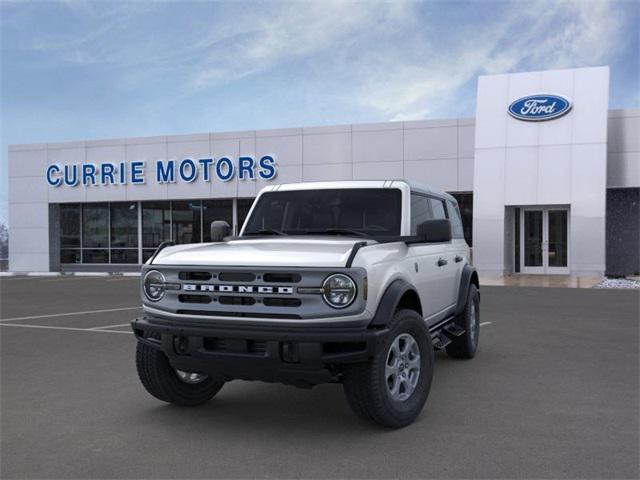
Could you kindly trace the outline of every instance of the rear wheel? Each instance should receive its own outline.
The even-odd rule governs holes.
[[[142,384],[149,393],[160,400],[182,406],[195,406],[205,403],[215,396],[225,383],[215,380],[201,373],[177,370],[172,367],[164,353],[141,342],[138,342],[136,354],[136,363],[138,374]]]
[[[469,287],[467,300],[465,308],[461,314],[455,319],[455,323],[461,328],[465,330],[465,333],[459,337],[453,337],[451,343],[446,347],[446,351],[449,356],[456,358],[473,358],[477,350],[480,330],[479,297],[477,287],[472,283]]]
[[[389,333],[374,357],[366,363],[349,366],[344,373],[344,388],[347,399],[354,412],[365,419],[384,426],[397,428],[411,424],[420,413],[429,394],[433,375],[434,353],[430,335],[420,315],[412,310],[400,310],[394,316]]]

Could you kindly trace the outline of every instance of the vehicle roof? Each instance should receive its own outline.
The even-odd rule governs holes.
[[[432,187],[400,179],[391,179],[387,180],[364,180],[342,181],[307,182],[270,185],[264,188],[261,192],[278,191],[312,190],[325,189],[371,188],[407,188],[414,192],[437,196],[445,198],[457,203],[454,197],[445,192]]]

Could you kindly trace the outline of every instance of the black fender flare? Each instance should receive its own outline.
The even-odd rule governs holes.
[[[389,323],[397,309],[399,303],[404,294],[408,291],[414,291],[417,295],[417,291],[414,286],[402,279],[396,279],[387,287],[379,302],[375,315],[370,323],[370,327],[381,327],[385,326]]]
[[[466,304],[469,288],[473,282],[479,290],[479,283],[477,271],[473,266],[468,264],[463,267],[461,275],[457,303],[455,313],[456,316],[461,314],[464,310]]]

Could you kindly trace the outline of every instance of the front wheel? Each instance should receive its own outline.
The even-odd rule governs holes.
[[[429,394],[433,376],[434,352],[430,335],[421,316],[413,310],[400,310],[394,316],[389,333],[374,357],[367,362],[350,366],[345,369],[343,381],[346,397],[354,412],[365,419],[384,426],[398,428],[412,423],[420,413]]]
[[[164,353],[141,342],[138,342],[136,353],[136,363],[138,374],[142,384],[149,393],[160,400],[182,406],[195,406],[205,403],[215,396],[225,383],[215,380],[201,373],[179,371],[173,368]]]

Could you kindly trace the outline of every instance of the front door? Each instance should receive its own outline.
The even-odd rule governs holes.
[[[569,257],[568,241],[569,221],[568,209],[558,207],[549,207],[547,208],[522,208],[520,218],[520,272],[531,274],[569,274],[569,269],[568,261]]]

